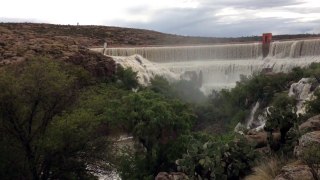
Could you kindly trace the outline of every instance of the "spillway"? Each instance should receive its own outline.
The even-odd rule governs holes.
[[[303,67],[308,65],[313,62],[320,62],[320,39],[314,39],[310,40],[299,40],[276,42],[271,43],[267,57],[262,56],[262,43],[240,44],[212,45],[198,46],[159,47],[146,47],[124,48],[107,48],[93,49],[109,56],[117,56],[124,57],[139,54],[145,59],[149,60],[156,67],[160,69],[166,69],[175,74],[180,75],[186,72],[194,71],[198,73],[201,71],[203,75],[203,81],[202,88],[204,92],[208,93],[213,89],[231,88],[236,85],[236,81],[240,80],[240,75],[250,75],[255,72],[259,72],[266,68],[271,69],[275,72],[286,72],[297,66]],[[146,73],[155,74],[154,70],[146,70]],[[143,67],[147,67],[142,64],[140,59],[137,64]]]
[[[232,60],[241,59],[249,59],[253,58],[255,59],[261,57],[262,53],[262,45],[259,43],[255,43],[253,44],[246,44],[224,45],[198,46],[189,46],[167,47],[150,47],[128,48],[106,48],[104,54],[112,56],[128,56],[136,54],[139,54],[145,58],[153,62],[157,62],[161,63],[168,62],[182,62],[186,61],[207,60],[211,60],[228,59]]]

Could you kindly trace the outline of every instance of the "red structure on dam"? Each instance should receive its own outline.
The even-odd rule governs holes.
[[[268,55],[271,41],[272,41],[272,33],[263,33],[262,38],[262,47],[263,57],[266,57]]]
[[[270,44],[272,40],[272,33],[263,33],[262,39],[262,43],[265,44]]]

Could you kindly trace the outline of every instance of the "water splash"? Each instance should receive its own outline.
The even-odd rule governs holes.
[[[120,65],[125,68],[132,68],[133,71],[137,72],[137,76],[138,82],[142,85],[146,86],[149,85],[151,79],[155,77],[156,75],[164,77],[170,82],[170,81],[174,81],[179,79],[179,76],[165,68],[158,67],[157,65],[153,63],[139,55],[134,55],[132,56],[127,56],[123,57],[119,56],[113,57],[113,58],[119,66]]]

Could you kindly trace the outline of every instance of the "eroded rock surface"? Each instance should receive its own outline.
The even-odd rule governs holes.
[[[305,165],[298,163],[293,163],[285,166],[281,169],[281,173],[273,180],[313,180],[313,177],[309,167],[306,165]]]
[[[320,115],[316,115],[316,116],[310,118],[299,126],[299,130],[302,131],[319,131],[320,129]]]
[[[303,135],[299,140],[299,144],[295,147],[294,152],[294,154],[298,157],[299,157],[303,154],[301,153],[312,144],[316,143],[320,144],[320,131],[315,131]]]

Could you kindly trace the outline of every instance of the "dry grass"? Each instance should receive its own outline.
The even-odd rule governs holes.
[[[266,159],[258,164],[260,165],[256,167],[252,170],[255,171],[250,175],[245,178],[245,180],[273,180],[279,173],[280,175],[281,168],[282,168],[284,164],[284,160],[280,158],[275,157],[271,157],[271,158]]]

